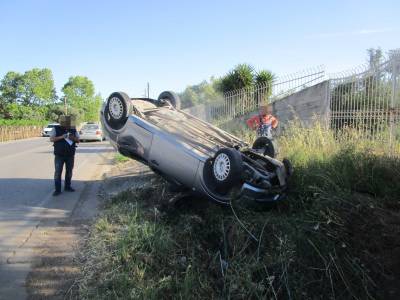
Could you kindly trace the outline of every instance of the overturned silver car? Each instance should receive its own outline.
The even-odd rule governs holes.
[[[227,204],[238,194],[258,202],[276,202],[283,198],[287,184],[287,180],[291,173],[290,163],[286,160],[282,162],[266,155],[259,142],[257,147],[250,148],[248,144],[234,136],[179,109],[180,105],[180,99],[175,93],[166,91],[160,94],[159,99],[139,98],[131,98],[123,92],[113,92],[104,104],[101,113],[101,121],[104,129],[104,133],[112,144],[121,154],[146,164],[155,172],[161,175],[170,182],[181,187],[189,189],[217,202]]]

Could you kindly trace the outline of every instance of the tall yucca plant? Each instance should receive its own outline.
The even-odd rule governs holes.
[[[247,64],[239,64],[232,70],[226,75],[222,79],[220,85],[220,89],[223,93],[234,90],[250,87],[254,84],[254,69],[251,65]]]
[[[259,104],[263,103],[267,103],[272,93],[272,86],[273,82],[275,79],[275,75],[271,72],[267,70],[261,70],[256,74],[255,79],[255,83],[258,88],[256,92],[257,101]]]

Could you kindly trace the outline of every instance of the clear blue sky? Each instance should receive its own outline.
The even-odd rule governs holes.
[[[251,1],[210,1],[176,1],[172,0],[158,1],[117,1],[35,0],[27,1],[0,1],[0,78],[9,70],[23,72],[34,67],[46,67],[52,69],[58,92],[70,75],[85,75],[94,81],[97,90],[105,97],[113,91],[120,90],[128,92],[132,96],[142,96],[147,82],[151,85],[151,96],[155,97],[163,90],[181,91],[188,85],[197,83],[213,75],[221,76],[238,63],[250,63],[258,69],[269,69],[277,74],[289,73],[313,66],[324,64],[329,72],[341,71],[365,62],[367,48],[380,46],[384,51],[400,47],[400,1]]]

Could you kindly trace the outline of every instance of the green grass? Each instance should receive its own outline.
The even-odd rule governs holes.
[[[0,119],[0,126],[44,126],[48,124],[49,122],[45,120],[26,120],[4,119]]]
[[[123,163],[129,161],[129,158],[119,153],[115,153],[114,159],[115,163]]]
[[[232,207],[223,207],[192,197],[184,199],[174,206],[167,203],[175,195],[167,191],[165,182],[157,176],[140,189],[122,193],[107,203],[102,215],[95,223],[82,255],[82,277],[79,287],[82,298],[95,299],[347,299],[399,298],[400,294],[399,282],[400,232],[400,160],[387,154],[378,144],[356,139],[335,139],[332,133],[318,126],[312,129],[302,129],[293,125],[280,139],[281,156],[289,157],[296,169],[290,184],[288,199],[275,207],[258,211],[237,200]],[[236,127],[244,138],[252,139],[252,134]],[[241,221],[245,229],[238,223],[235,213]]]

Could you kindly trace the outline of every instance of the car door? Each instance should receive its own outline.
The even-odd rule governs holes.
[[[199,160],[194,153],[184,146],[180,141],[169,135],[162,132],[157,133],[159,134],[154,134],[149,156],[149,162],[152,167],[160,171],[167,176],[189,187],[193,185],[196,173],[199,166]]]

